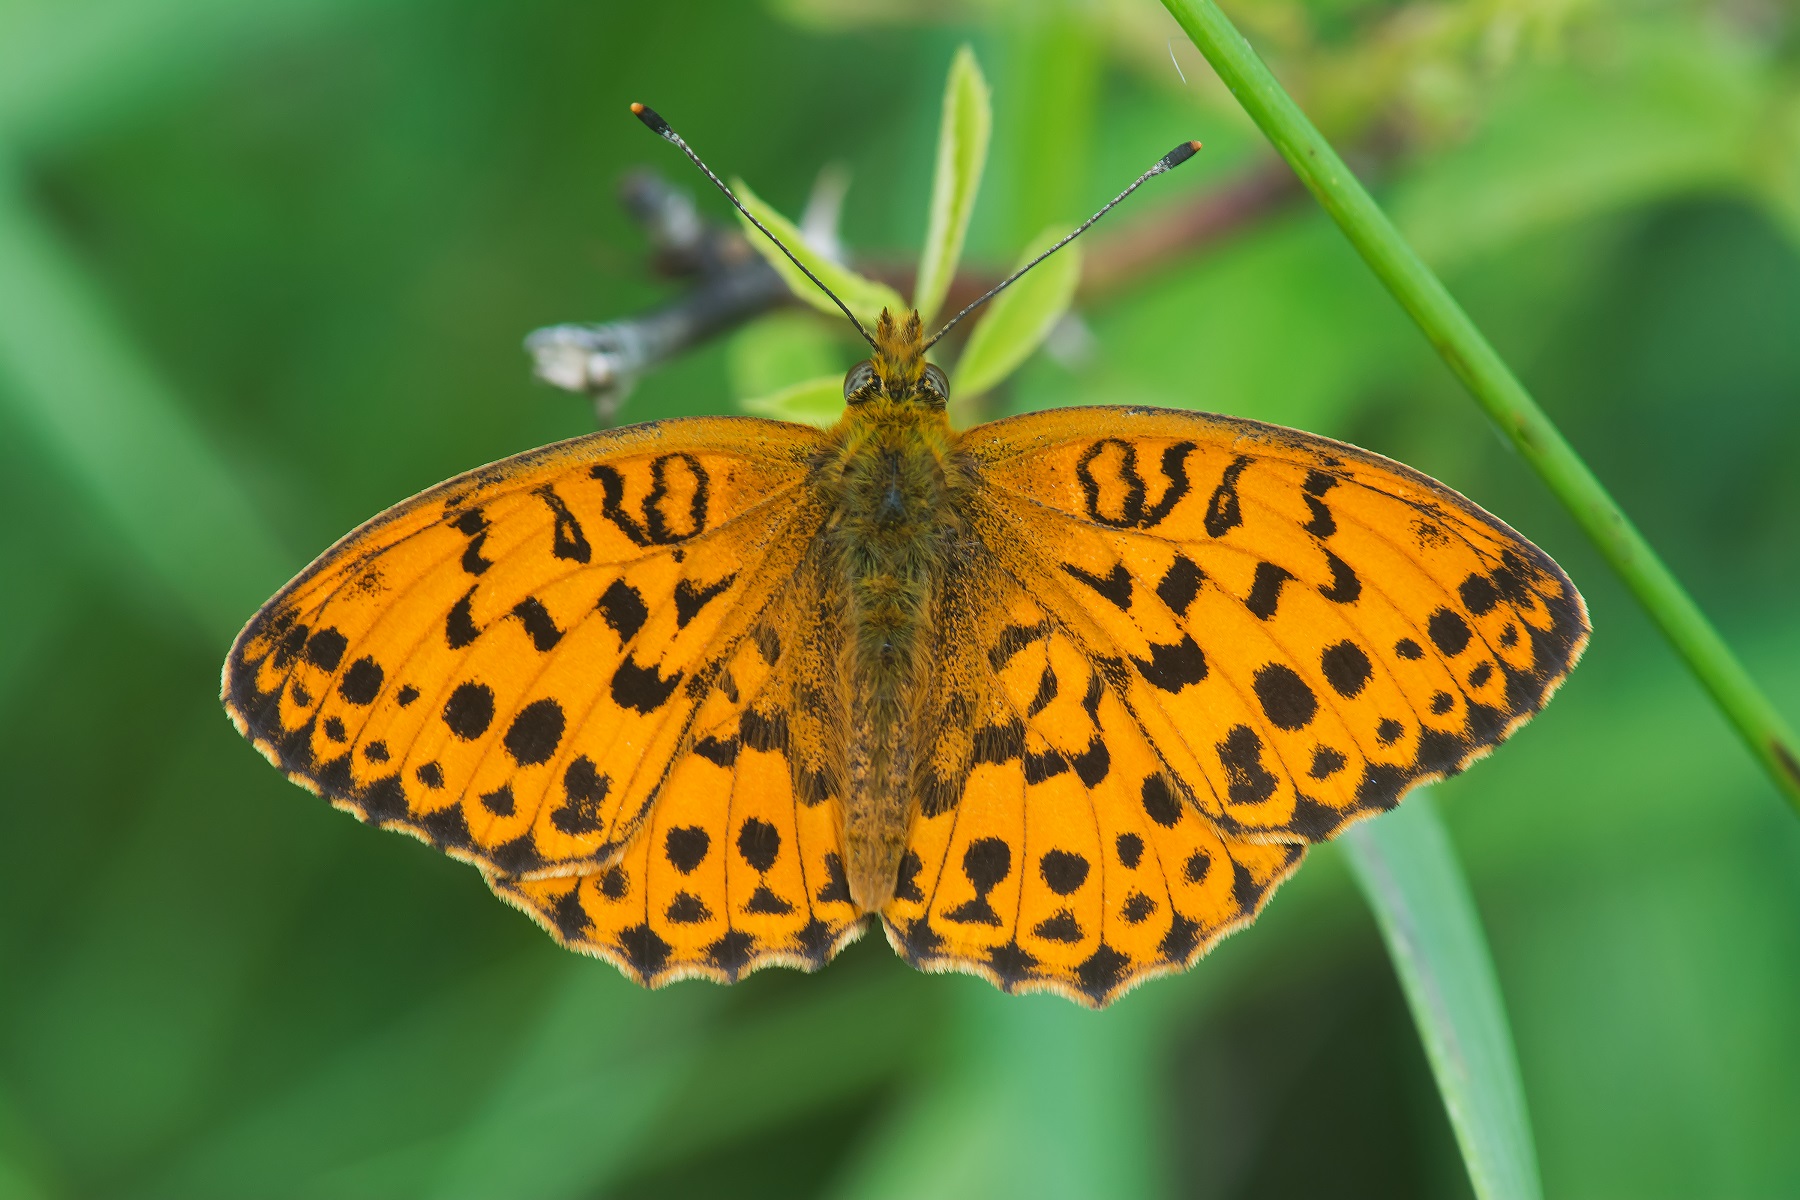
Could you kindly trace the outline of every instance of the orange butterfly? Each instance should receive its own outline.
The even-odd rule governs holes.
[[[1372,453],[1293,430],[1198,412],[1108,407],[1061,409],[954,431],[917,313],[900,322],[883,312],[868,359],[847,376],[845,415],[828,429],[743,417],[657,421],[577,438],[470,472],[398,505],[340,541],[272,599],[242,631],[224,667],[224,701],[238,728],[290,777],[364,820],[408,832],[481,869],[490,886],[569,946],[602,956],[645,985],[698,975],[728,982],[770,963],[816,969],[878,918],[897,952],[918,968],[976,973],[1009,991],[1050,990],[1098,1007],[1145,978],[1189,966],[1223,935],[1249,922],[1312,844],[1485,754],[1539,709],[1574,664],[1589,633],[1583,601],[1556,563],[1508,527],[1444,485]],[[687,145],[645,108],[645,122],[686,151]],[[1186,158],[1182,146],[1138,182]]]

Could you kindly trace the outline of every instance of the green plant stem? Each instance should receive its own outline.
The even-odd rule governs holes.
[[[1705,615],[1435,275],[1413,251],[1365,189],[1212,0],[1162,0],[1224,82],[1484,409],[1598,546],[1708,691],[1794,808],[1800,812],[1800,744]]]

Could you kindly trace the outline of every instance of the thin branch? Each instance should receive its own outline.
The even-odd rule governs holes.
[[[621,188],[621,202],[651,240],[653,265],[660,274],[688,282],[689,288],[675,300],[653,311],[599,324],[564,324],[536,330],[525,340],[539,378],[559,388],[588,394],[602,423],[610,423],[638,377],[706,341],[771,311],[797,303],[772,267],[749,247],[736,228],[701,218],[690,195],[647,169],[630,172]],[[1303,195],[1290,172],[1276,160],[1190,200],[1162,207],[1128,226],[1091,239],[1079,297],[1098,300],[1238,232]],[[1002,277],[1001,272],[963,270],[952,281],[945,306],[958,309],[994,286]],[[910,295],[914,265],[874,260],[856,264],[865,274]],[[810,240],[834,242],[835,231],[807,222]],[[821,175],[819,188],[842,190],[840,177],[829,170]],[[834,203],[808,206],[835,215]]]

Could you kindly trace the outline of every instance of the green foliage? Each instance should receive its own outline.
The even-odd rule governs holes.
[[[865,327],[872,327],[883,308],[897,314],[905,311],[905,305],[896,291],[816,252],[806,242],[801,229],[764,202],[740,179],[733,179],[731,186],[743,205],[823,283],[836,294]],[[781,275],[796,296],[820,311],[838,316],[840,309],[775,245],[740,214],[739,218],[747,240]]]
[[[946,63],[969,38],[994,79],[997,137],[963,258],[996,274],[1058,210],[1019,215],[1033,158],[1014,141],[1015,74],[1049,58],[1030,6],[783,0],[804,30],[758,6],[164,1],[0,6],[0,144],[10,177],[0,314],[0,734],[0,1191],[33,1196],[427,1196],[459,1189],[522,1196],[818,1196],[963,1186],[1207,1197],[1458,1196],[1470,1187],[1391,963],[1335,846],[1316,852],[1263,916],[1186,976],[1149,983],[1100,1015],[903,969],[873,935],[816,977],[771,971],[728,990],[691,982],[650,994],[557,947],[456,862],[349,820],[282,780],[219,716],[216,672],[233,626],[306,558],[385,505],[467,467],[593,427],[586,404],[532,385],[517,340],[539,324],[618,317],[668,301],[610,192],[623,168],[653,164],[721,221],[730,211],[623,110],[632,98],[658,105],[715,161],[796,205],[826,160],[855,170],[845,241],[879,261],[909,263],[920,245]],[[1433,789],[1488,931],[1550,1196],[1784,1196],[1799,1178],[1800,828],[1577,527],[1487,426],[1327,219],[1300,204],[1275,210],[1076,309],[1094,339],[1085,359],[1031,358],[991,400],[1003,409],[1090,402],[1178,403],[1300,423],[1403,459],[1460,488],[1558,555],[1589,596],[1599,634],[1549,709],[1493,757]],[[1793,16],[1779,7],[1453,3],[1257,4],[1251,35],[1342,146],[1381,154],[1382,200],[1791,715],[1800,713],[1800,478],[1800,258],[1778,184],[1795,180]],[[1055,137],[1076,219],[1183,137],[1208,150],[1098,226],[1089,246],[1257,167],[1262,143],[1154,4],[1064,5],[1065,41],[1095,56],[1094,136]],[[785,314],[795,344],[755,367],[733,338],[642,380],[624,419],[708,413],[845,366],[863,353],[836,312]],[[1657,164],[1659,122],[1683,149]]]
[[[1543,1194],[1517,1063],[1495,972],[1463,872],[1429,795],[1415,795],[1394,812],[1352,828],[1342,838],[1355,877],[1374,913],[1405,992],[1477,1196],[1484,1200],[1538,1200]]]
[[[987,392],[1018,368],[1042,343],[1069,308],[1080,279],[1082,247],[1076,241],[1044,261],[988,303],[957,362],[951,381],[951,396],[964,402]],[[1014,269],[1019,269],[1055,244],[1068,230],[1060,226],[1045,230],[1027,246]]]
[[[765,395],[753,396],[740,401],[740,406],[745,412],[755,415],[825,427],[833,424],[845,410],[843,374],[835,373],[801,381]]]
[[[972,49],[965,45],[954,56],[945,90],[928,220],[915,286],[914,305],[927,327],[934,323],[956,271],[986,161],[992,120],[989,90]]]

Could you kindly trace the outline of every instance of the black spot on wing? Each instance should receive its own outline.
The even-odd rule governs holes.
[[[473,622],[471,610],[475,587],[471,586],[453,606],[446,618],[445,631],[447,644],[452,649],[461,649],[472,643],[480,634]]]
[[[1106,778],[1110,767],[1110,753],[1100,735],[1096,733],[1090,739],[1089,745],[1077,756],[1070,761],[1081,783],[1090,788],[1096,786]]]
[[[1039,861],[1040,874],[1049,888],[1059,896],[1067,896],[1079,889],[1088,877],[1090,870],[1089,860],[1081,854],[1062,850],[1054,849],[1043,854]]]
[[[1095,952],[1077,968],[1077,978],[1082,991],[1097,1003],[1104,1001],[1123,979],[1130,960],[1117,950],[1103,942]]]
[[[1428,620],[1427,629],[1433,643],[1445,656],[1454,657],[1462,653],[1471,640],[1471,631],[1460,615],[1447,608],[1438,608]]]
[[[1038,923],[1032,930],[1033,935],[1041,939],[1066,944],[1076,944],[1083,940],[1085,935],[1077,919],[1072,911],[1065,908],[1058,911],[1048,918]]]
[[[1179,823],[1182,813],[1181,803],[1162,775],[1151,775],[1146,778],[1141,786],[1140,797],[1146,813],[1156,824],[1165,828],[1173,828]]]
[[[561,937],[566,941],[578,940],[586,935],[591,928],[591,922],[580,900],[580,883],[576,880],[576,885],[557,897],[550,907],[549,913]]]
[[[1254,804],[1266,801],[1274,794],[1278,781],[1266,768],[1262,761],[1263,742],[1254,730],[1244,724],[1233,727],[1216,747],[1227,776],[1229,801],[1235,804]]]
[[[766,714],[753,709],[743,713],[740,719],[740,734],[744,746],[757,751],[783,751],[787,749],[789,732],[786,714],[779,710]]]
[[[1303,527],[1306,532],[1321,539],[1329,537],[1336,532],[1337,525],[1329,508],[1320,498],[1340,481],[1335,476],[1315,469],[1309,471],[1302,486],[1303,499],[1310,511],[1310,520]]]
[[[962,862],[963,872],[976,893],[976,898],[959,906],[945,915],[946,919],[966,924],[1001,925],[1001,920],[986,898],[1011,872],[1011,851],[1006,842],[998,838],[986,837],[974,840],[965,851]]]
[[[707,946],[705,952],[710,963],[725,973],[728,979],[735,981],[750,963],[755,944],[755,938],[746,931],[732,929]]]
[[[557,627],[545,606],[534,597],[527,597],[512,607],[512,615],[518,618],[538,652],[546,652],[556,646],[564,634]]]
[[[659,973],[666,964],[674,948],[659,936],[645,922],[620,931],[617,945],[628,966],[642,978],[649,979]]]
[[[1342,769],[1347,761],[1343,753],[1331,747],[1321,745],[1315,749],[1309,773],[1312,778],[1318,780],[1327,779]]]
[[[740,746],[740,739],[735,736],[719,739],[710,735],[697,739],[694,744],[694,753],[719,767],[729,769],[735,764]]]
[[[971,766],[987,763],[1001,764],[1023,757],[1026,731],[1023,724],[1016,716],[1004,724],[987,725],[977,730],[974,736],[970,762]]]
[[[540,764],[549,760],[555,752],[565,728],[565,717],[560,704],[552,698],[542,698],[528,704],[517,713],[504,736],[503,744],[514,760],[522,766]]]
[[[1179,642],[1170,644],[1151,643],[1149,659],[1132,659],[1140,674],[1153,685],[1166,692],[1174,693],[1189,685],[1203,681],[1207,673],[1207,665],[1202,651],[1189,635],[1184,633]]]
[[[1053,747],[1046,747],[1042,753],[1026,753],[1023,757],[1023,773],[1027,785],[1036,785],[1056,776],[1067,772],[1070,768],[1068,760]]]
[[[366,656],[355,660],[339,682],[339,694],[349,703],[359,706],[369,705],[379,694],[385,678],[383,668],[371,657]]]
[[[618,635],[622,642],[629,642],[648,618],[648,610],[639,592],[621,579],[615,579],[601,595],[596,606],[603,619]]]
[[[1131,604],[1132,582],[1130,574],[1122,564],[1115,564],[1107,576],[1095,575],[1074,564],[1062,563],[1062,569],[1069,575],[1084,584],[1121,611],[1128,610]]]
[[[737,839],[737,848],[743,860],[759,873],[765,873],[771,869],[779,856],[781,841],[779,830],[772,824],[755,817],[745,818],[740,827]]]
[[[1355,602],[1360,595],[1361,583],[1353,569],[1335,554],[1326,550],[1326,560],[1333,577],[1330,585],[1321,585],[1318,590],[1327,599],[1339,604],[1349,604]]]
[[[1345,640],[1326,648],[1321,655],[1321,669],[1331,687],[1344,698],[1353,698],[1360,693],[1372,674],[1372,664],[1366,653],[1353,642]]]
[[[1251,461],[1250,457],[1239,455],[1224,471],[1221,480],[1210,497],[1204,519],[1204,527],[1209,536],[1216,538],[1221,537],[1242,523],[1241,508],[1236,489],[1239,476]]]
[[[710,834],[701,826],[684,826],[669,829],[665,834],[664,847],[666,860],[679,872],[684,875],[691,874],[705,860],[710,848]]]
[[[599,832],[603,822],[599,807],[610,791],[610,777],[600,773],[595,763],[585,755],[577,755],[565,769],[563,781],[565,803],[551,813],[552,824],[566,835],[579,836]]]
[[[1253,686],[1263,711],[1270,721],[1279,728],[1292,731],[1302,729],[1311,722],[1317,711],[1317,701],[1312,689],[1286,664],[1270,663],[1257,670],[1253,680]]]
[[[336,628],[323,628],[312,634],[305,646],[305,655],[308,662],[328,673],[336,670],[348,645],[348,639]]]
[[[1263,561],[1258,563],[1253,578],[1251,590],[1245,601],[1246,607],[1261,620],[1270,620],[1276,613],[1282,589],[1285,583],[1295,578],[1290,572],[1270,562]]]
[[[1030,625],[1010,625],[1002,630],[988,654],[991,667],[997,671],[1002,670],[1020,650],[1047,637],[1051,628],[1047,620]]]
[[[1500,593],[1493,582],[1486,576],[1479,574],[1470,574],[1459,586],[1458,592],[1466,608],[1474,615],[1481,616],[1492,610],[1499,601]]]
[[[493,691],[485,685],[475,682],[464,682],[453,691],[446,702],[442,715],[444,721],[454,735],[463,740],[472,740],[483,735],[491,723],[495,712]]]
[[[553,554],[560,559],[587,564],[591,557],[591,549],[581,525],[566,504],[550,485],[545,485],[534,490],[534,494],[540,497],[550,509],[554,519],[553,536]]]
[[[852,899],[842,858],[835,852],[828,852],[824,859],[827,875],[827,881],[817,892],[815,898],[820,904],[833,903],[850,903]]]
[[[642,666],[628,655],[616,669],[611,680],[610,691],[612,698],[619,706],[647,714],[656,711],[666,703],[683,677],[679,669],[666,678],[661,675],[657,665]]]
[[[1169,568],[1157,586],[1157,595],[1170,610],[1178,616],[1184,616],[1195,598],[1206,577],[1197,565],[1184,555],[1177,554]]]
[[[684,628],[710,602],[730,589],[737,577],[734,573],[710,584],[697,585],[685,578],[678,581],[674,593],[677,627]]]

